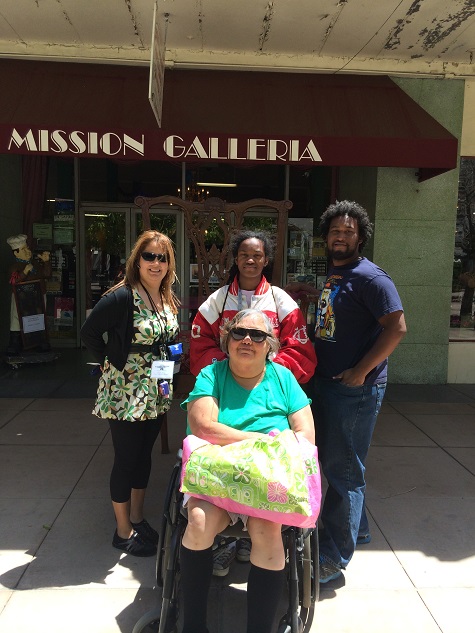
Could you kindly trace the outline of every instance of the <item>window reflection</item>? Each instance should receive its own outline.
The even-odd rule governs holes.
[[[451,338],[475,338],[474,298],[475,294],[475,159],[462,158],[460,168],[457,214],[456,221],[454,252],[450,323],[451,331]]]

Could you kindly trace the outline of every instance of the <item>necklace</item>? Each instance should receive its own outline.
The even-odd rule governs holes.
[[[153,312],[157,313],[157,310],[162,311],[164,310],[164,306],[163,297],[161,291],[162,290],[159,290],[159,294],[160,300],[159,298],[160,306],[159,303],[154,301],[146,287],[141,283],[140,285],[146,294],[148,299],[150,303],[150,307]]]
[[[163,311],[164,307],[163,299],[162,294],[160,288],[159,291],[159,300],[157,301],[154,300],[149,292],[145,286],[140,282],[140,284],[146,295],[150,303],[150,306],[151,310],[155,312],[156,310]]]

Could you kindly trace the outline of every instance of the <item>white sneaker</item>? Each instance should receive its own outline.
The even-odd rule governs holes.
[[[236,555],[236,543],[234,540],[233,542],[220,546],[215,550],[213,552],[213,576],[225,577],[228,574],[230,566]]]
[[[241,538],[243,539],[238,539],[236,547],[236,557],[238,561],[243,562],[249,562],[250,558],[251,548],[251,540],[247,538]]]

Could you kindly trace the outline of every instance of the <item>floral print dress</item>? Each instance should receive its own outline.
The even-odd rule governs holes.
[[[160,355],[156,356],[149,352],[130,352],[124,369],[120,371],[111,364],[106,358],[99,382],[96,402],[92,413],[100,418],[137,421],[157,418],[169,409],[173,395],[173,389],[171,383],[169,398],[163,398],[159,395],[157,378],[151,378],[152,360],[166,360],[166,346],[162,346]],[[133,344],[151,345],[158,339],[166,344],[174,340],[178,332],[178,323],[177,318],[168,306],[157,316],[144,302],[137,291],[133,288],[134,315],[134,335]]]

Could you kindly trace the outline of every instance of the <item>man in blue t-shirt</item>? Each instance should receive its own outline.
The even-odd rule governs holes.
[[[320,297],[316,317],[316,334],[315,345],[318,362],[315,376],[314,411],[320,460],[328,485],[321,515],[323,528],[320,537],[320,582],[325,583],[339,577],[351,559],[357,543],[370,542],[369,526],[365,510],[365,462],[386,386],[388,357],[407,333],[402,305],[393,281],[382,269],[360,255],[372,233],[372,225],[365,210],[357,202],[342,201],[330,206],[321,217],[320,232],[326,243],[331,266]]]

